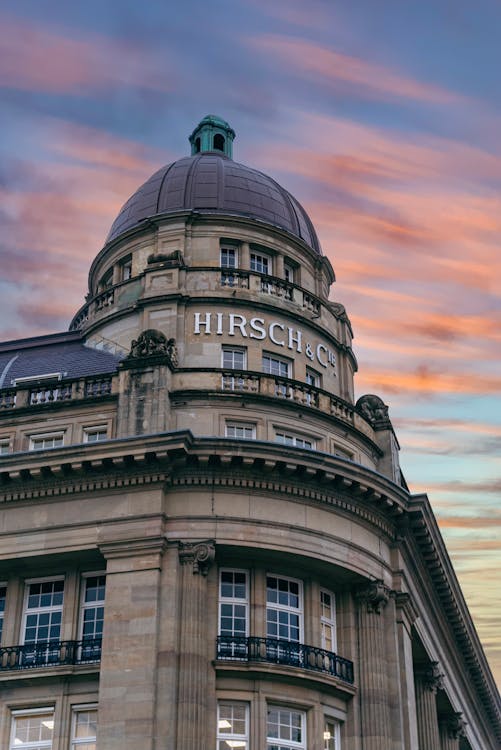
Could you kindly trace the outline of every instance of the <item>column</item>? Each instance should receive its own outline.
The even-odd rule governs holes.
[[[391,731],[387,679],[385,639],[385,626],[383,612],[389,598],[389,588],[381,581],[374,581],[358,589],[356,593],[358,605],[358,628],[360,680],[360,707],[362,746],[363,750],[388,750],[391,745]]]
[[[98,737],[99,746],[108,750],[154,750],[156,746],[156,680],[161,564],[165,541],[162,536],[154,538],[119,540],[100,544],[100,548],[107,561],[106,595],[99,692]]]
[[[442,680],[443,676],[440,672],[438,662],[431,662],[429,666],[415,672],[416,707],[418,732],[419,750],[441,750],[436,703],[436,692],[442,685]]]
[[[215,545],[211,540],[197,543],[180,543],[179,556],[181,567],[181,622],[179,652],[179,667],[177,731],[177,739],[176,750],[207,750],[207,712],[208,672],[214,644],[207,641],[207,610],[208,606],[207,585],[207,575],[215,556]]]
[[[464,736],[465,732],[465,723],[460,712],[456,712],[440,719],[439,726],[441,746],[441,750],[459,750],[460,738]]]
[[[413,750],[418,747],[415,692],[413,671],[412,642],[412,627],[417,617],[417,613],[410,595],[406,592],[397,592],[393,593],[395,598],[399,659],[401,695],[401,706],[403,741],[405,750]]]

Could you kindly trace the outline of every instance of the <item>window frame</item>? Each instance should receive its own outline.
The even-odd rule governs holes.
[[[55,706],[42,707],[23,709],[17,709],[11,710],[11,729],[9,741],[9,750],[29,750],[35,746],[34,742],[30,741],[19,744],[15,742],[16,736],[16,725],[17,719],[30,716],[50,716],[52,721],[52,737],[48,740],[40,740],[36,741],[36,746],[41,750],[52,750],[54,738],[54,724]]]
[[[249,256],[249,267],[251,272],[269,276],[273,274],[273,259],[271,254],[251,248]],[[266,268],[266,270],[262,269]]]
[[[5,610],[7,598],[7,582],[0,581],[0,646],[2,643],[3,626],[5,617]]]
[[[265,577],[266,604],[265,613],[265,622],[266,638],[269,638],[286,641],[292,643],[302,644],[304,640],[304,595],[303,580],[270,572],[266,572]],[[290,583],[298,584],[298,608],[289,605],[285,605],[278,602],[270,602],[268,599],[268,578],[273,578],[279,581],[286,581]],[[268,626],[270,622],[268,618],[268,611],[271,610],[297,615],[298,619],[298,639],[284,638],[280,637],[279,628],[280,624],[280,619],[277,615],[277,635],[270,634],[268,630]],[[290,629],[290,617],[287,627]],[[280,591],[279,585],[277,585],[277,592]]]
[[[63,623],[65,585],[65,575],[51,576],[31,579],[27,579],[23,582],[25,588],[23,602],[23,610],[21,624],[20,641],[20,645],[31,645],[35,646],[38,643],[44,643],[52,641],[56,642],[61,641],[61,634]],[[45,613],[46,611],[51,612],[61,611],[61,620],[59,630],[59,637],[56,639],[41,639],[26,641],[26,635],[27,619],[28,615],[36,613],[41,614]],[[28,605],[31,585],[49,582],[55,582],[63,580],[62,601],[60,605],[53,605],[49,607],[39,607],[28,609]]]
[[[273,747],[278,747],[282,750],[307,750],[307,727],[306,712],[289,706],[273,704],[267,704],[266,731],[266,746],[268,750]],[[278,711],[278,726],[287,726],[280,723],[280,714],[287,712],[291,715],[295,714],[300,717],[300,730],[301,736],[299,741],[280,737],[281,736],[274,737],[270,735],[270,713],[273,711]],[[292,729],[292,720],[290,724]]]
[[[223,345],[221,348],[221,365],[222,369],[239,370],[247,370],[247,348],[245,347],[232,346],[228,345]],[[243,363],[242,366],[236,366],[234,362],[234,354],[242,354]],[[232,354],[232,364],[225,364],[225,354]]]
[[[293,265],[292,263],[285,259],[283,264],[284,270],[284,279],[287,283],[294,284],[296,283],[297,266]]]
[[[319,590],[320,612],[320,634],[321,648],[333,653],[337,653],[337,628],[336,605],[336,598],[334,592],[321,586]],[[325,616],[323,613],[323,603],[322,598],[323,594],[329,596],[331,600],[331,606],[330,604],[331,613],[329,617]],[[327,627],[331,628],[331,649],[326,646],[325,630]]]
[[[324,731],[323,736],[324,750],[341,750],[340,737],[340,724],[338,720],[330,716],[324,716]],[[330,732],[329,725],[334,728],[334,734],[330,737],[326,737],[326,733]],[[331,743],[332,738],[334,740],[334,744]]]
[[[249,703],[242,701],[236,701],[221,699],[217,703],[216,734],[217,750],[225,750],[225,746],[232,748],[242,748],[242,750],[248,750],[249,746]],[[220,723],[226,719],[221,719],[220,709],[223,705],[232,706],[243,707],[245,711],[244,721],[245,723],[245,733],[230,733],[221,731]],[[237,744],[229,744],[231,743],[239,743]],[[220,743],[226,743],[223,745]]]
[[[84,615],[86,610],[98,608],[98,603],[102,604],[103,610],[105,605],[106,585],[106,571],[92,571],[81,574],[81,587],[79,609],[79,614],[78,639],[82,641],[89,640],[93,640],[102,637],[102,630],[99,636],[95,634],[91,637],[86,638],[84,634],[84,628],[85,622]],[[87,581],[92,578],[100,578],[104,577],[104,599],[97,599],[92,602],[85,602],[85,598],[87,590]]]
[[[256,423],[239,421],[240,420],[225,420],[225,437],[231,439],[252,440],[256,440]],[[233,434],[235,435],[228,434],[229,428],[234,428],[237,430],[247,431],[252,434]]]
[[[80,713],[96,711],[96,731],[97,729],[98,703],[94,703],[90,704],[76,704],[71,707],[71,723],[70,746],[70,750],[77,750],[81,748],[85,749],[91,742],[97,747],[97,733],[93,736],[82,738],[78,738],[75,736],[76,722],[77,715]]]
[[[83,443],[87,444],[89,443],[93,444],[99,442],[103,442],[109,439],[108,436],[108,424],[102,423],[103,424],[89,425],[83,427]],[[100,439],[93,440],[89,440],[89,436],[104,433],[104,437]]]
[[[29,451],[34,451],[51,450],[63,447],[64,446],[65,430],[57,430],[45,433],[33,433],[29,434]],[[61,444],[49,446],[35,447],[35,443],[39,440],[45,441],[47,439],[57,439],[61,438]]]
[[[119,262],[119,269],[120,281],[123,282],[130,280],[132,277],[132,256],[131,254],[123,258]]]
[[[273,377],[279,377],[291,379],[293,374],[293,360],[287,357],[285,357],[266,351],[262,351],[261,367],[263,374],[269,375]],[[286,367],[287,375],[280,372],[273,372],[271,363],[277,363]],[[265,360],[270,362],[269,370],[265,368]],[[276,369],[280,370],[280,366]]]
[[[281,428],[275,428],[274,437],[274,442],[285,446],[301,448],[307,450],[316,450],[317,442],[315,438],[311,436],[293,432],[293,431],[284,430]],[[310,445],[306,445],[306,443],[310,443]]]
[[[11,442],[11,438],[9,437],[4,437],[0,438],[0,456],[4,455],[8,455],[11,451],[10,452]],[[3,450],[4,447],[8,448],[6,449],[8,450]]]
[[[234,245],[229,243],[220,243],[220,268],[226,271],[231,270],[237,270],[239,267],[239,260],[238,245]],[[234,263],[228,263],[228,257],[225,258],[225,262],[223,262],[223,253],[229,253],[233,257]]]

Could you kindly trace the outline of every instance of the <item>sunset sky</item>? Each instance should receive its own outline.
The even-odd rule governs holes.
[[[501,685],[501,108],[501,3],[497,0],[432,0],[410,3],[399,0],[148,0],[87,0],[76,4],[59,0],[3,0],[0,11],[1,138],[0,143],[0,334],[5,339],[62,331],[85,298],[88,269],[122,203],[159,166],[189,153],[188,135],[204,114],[217,113],[235,128],[234,159],[269,173],[294,194],[309,211],[337,277],[331,297],[345,304],[353,325],[360,370],[356,379],[356,394],[378,393],[386,402],[401,445],[401,461],[411,491],[428,493],[493,672]]]

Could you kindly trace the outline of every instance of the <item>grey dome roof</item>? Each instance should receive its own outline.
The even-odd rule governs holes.
[[[162,168],[150,177],[123,206],[112,226],[106,242],[110,242],[145,219],[178,211],[191,210],[211,214],[227,214],[249,217],[283,229],[300,238],[316,252],[321,254],[321,248],[313,225],[305,210],[293,196],[270,177],[256,170],[235,162],[223,154],[215,152],[205,152],[180,159]]]

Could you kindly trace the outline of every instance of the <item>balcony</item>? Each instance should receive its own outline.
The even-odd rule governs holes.
[[[262,662],[296,667],[333,676],[352,685],[354,681],[353,663],[332,652],[319,648],[299,643],[271,638],[232,636],[218,636],[217,641],[216,659],[240,662]]]
[[[0,672],[70,665],[81,665],[101,662],[101,638],[78,641],[57,641],[39,642],[35,644],[26,644],[0,648]]]
[[[0,411],[73,401],[91,398],[100,398],[112,395],[112,375],[103,375],[101,376],[92,376],[70,381],[56,381],[52,383],[36,384],[36,381],[31,387],[26,384],[21,387],[0,390]]]

